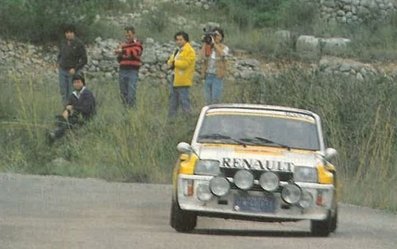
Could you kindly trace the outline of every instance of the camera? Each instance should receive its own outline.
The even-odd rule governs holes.
[[[213,36],[216,34],[211,27],[208,27],[203,29],[204,33],[202,40],[202,42],[204,42],[209,45],[212,45],[213,41]]]

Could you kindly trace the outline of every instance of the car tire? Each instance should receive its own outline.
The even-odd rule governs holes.
[[[196,227],[197,223],[197,215],[194,213],[187,211],[182,210],[179,206],[177,202],[173,199],[171,206],[170,224],[176,231],[181,232],[186,232],[184,233],[191,232]]]
[[[337,228],[338,218],[338,206],[337,185],[337,181],[336,172],[333,172],[334,180],[334,186],[335,188],[333,202],[333,211],[330,224],[330,230],[331,232],[335,232]]]
[[[331,232],[331,227],[332,219],[331,212],[329,212],[326,219],[324,220],[311,220],[311,231],[312,235],[319,237],[328,237]]]
[[[335,232],[337,228],[338,216],[338,207],[337,209],[336,207],[335,212],[331,219],[330,226],[330,232]]]

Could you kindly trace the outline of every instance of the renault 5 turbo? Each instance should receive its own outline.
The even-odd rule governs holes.
[[[237,219],[270,222],[280,222],[310,220],[311,233],[316,236],[327,236],[337,228],[337,204],[336,171],[334,165],[329,162],[338,153],[332,148],[326,148],[323,135],[320,117],[311,111],[279,106],[239,104],[221,104],[204,107],[201,111],[191,143],[182,142],[177,145],[179,157],[173,172],[173,188],[170,223],[175,230],[181,232],[190,232],[196,227],[197,217],[201,216],[230,219]]]

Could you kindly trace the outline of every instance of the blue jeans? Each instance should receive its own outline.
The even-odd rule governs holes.
[[[126,106],[132,107],[135,106],[136,98],[136,94],[138,75],[138,70],[136,69],[120,69],[119,74],[119,82],[121,98],[123,102]]]
[[[59,69],[59,82],[60,92],[62,99],[63,105],[66,105],[69,99],[73,92],[72,79],[73,75],[70,75],[68,71],[69,70],[67,70],[60,68]]]
[[[219,78],[214,74],[207,74],[205,80],[205,96],[207,105],[221,102],[221,100],[223,89],[223,80]]]
[[[191,113],[191,107],[189,93],[189,88],[191,87],[173,87],[173,85],[171,82],[170,87],[169,107],[169,111],[168,116],[172,117],[176,115],[178,110],[179,105],[181,107],[183,112],[188,114]]]

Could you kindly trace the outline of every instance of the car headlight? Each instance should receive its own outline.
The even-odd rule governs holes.
[[[298,185],[294,184],[288,184],[284,186],[282,192],[281,191],[281,196],[284,201],[289,204],[295,204],[299,202],[301,198],[302,193],[300,188]]]
[[[230,189],[230,184],[228,180],[226,178],[222,177],[215,177],[210,180],[210,189],[213,194],[219,197],[225,196],[229,193]]]
[[[259,180],[259,182],[261,186],[264,190],[269,192],[277,190],[279,186],[279,179],[277,175],[275,173],[271,172],[266,172],[262,174]]]
[[[250,171],[246,170],[238,170],[234,176],[234,184],[239,188],[243,190],[246,190],[251,189],[254,183],[254,177],[252,173]]]
[[[303,208],[308,208],[312,205],[313,201],[313,195],[306,191],[302,191],[302,196],[300,202],[299,200],[299,205]]]
[[[210,201],[213,196],[213,195],[210,190],[209,184],[208,183],[206,184],[199,184],[196,191],[197,197],[199,200],[204,201]]]
[[[209,175],[216,176],[220,174],[220,172],[219,161],[215,160],[199,160],[196,165],[195,170],[195,174],[200,175]]]
[[[294,181],[297,182],[309,182],[314,183],[318,181],[317,169],[315,167],[297,166],[296,166],[294,170]]]

